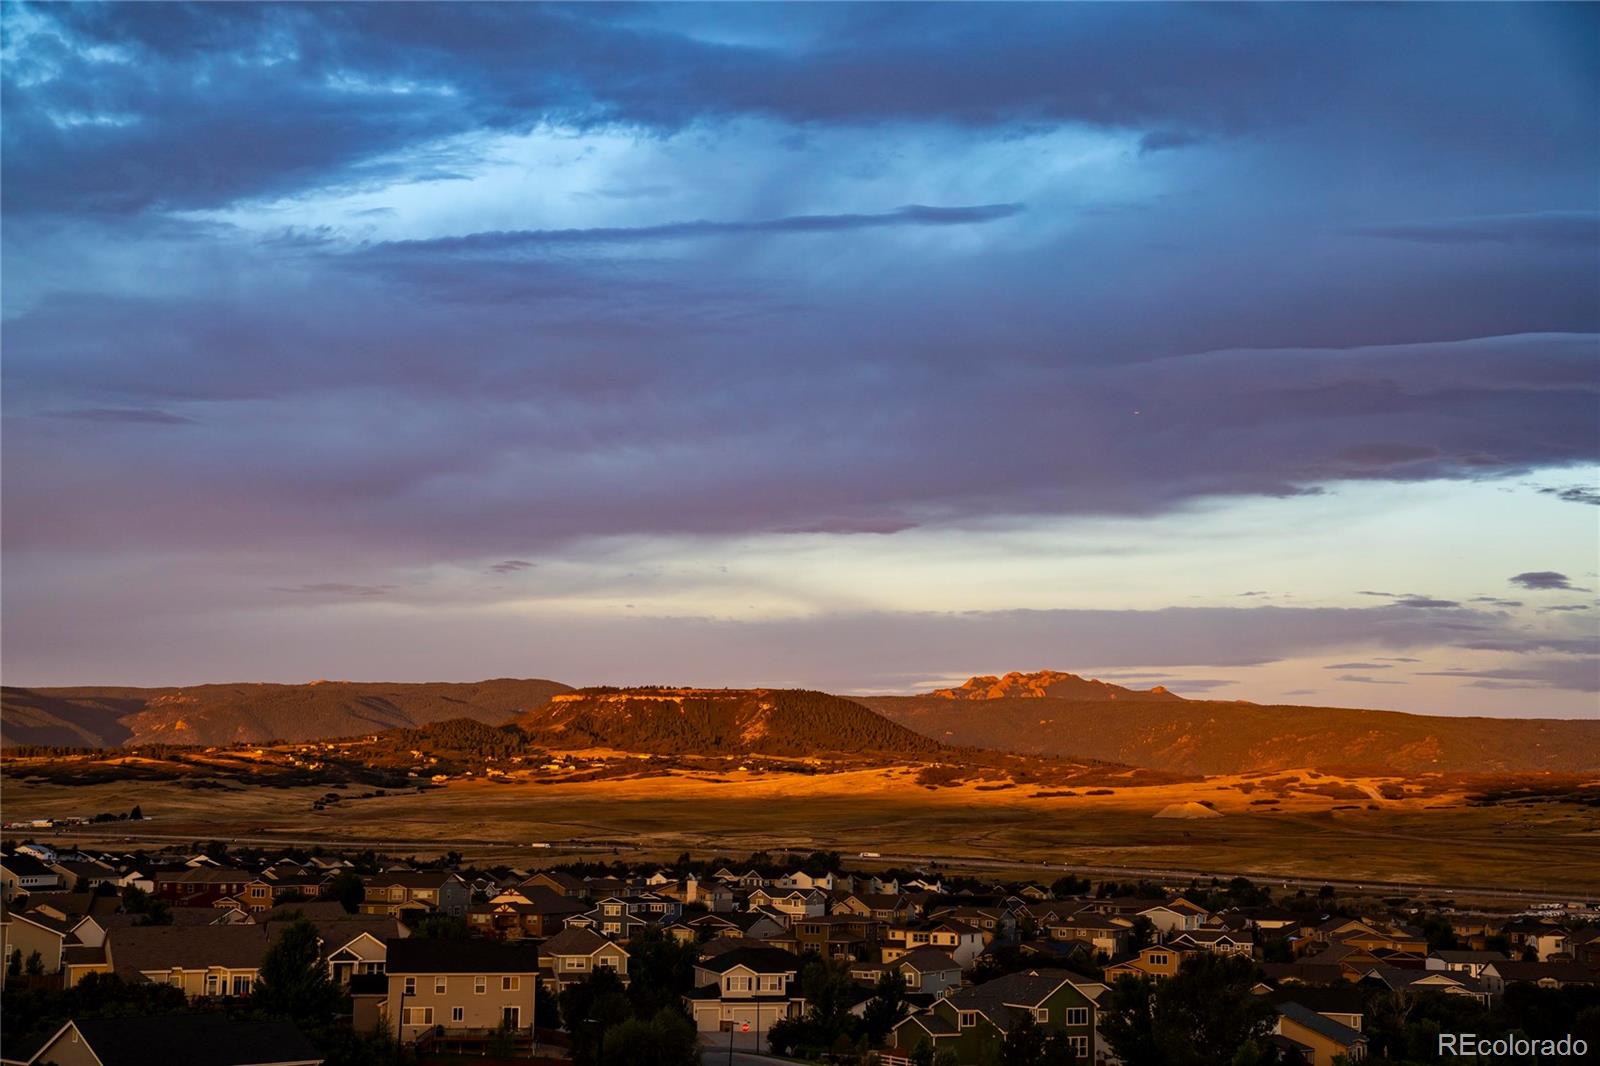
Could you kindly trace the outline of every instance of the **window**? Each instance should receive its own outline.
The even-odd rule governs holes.
[[[486,994],[487,988],[487,977],[480,975],[475,977],[474,982],[474,994],[479,995]]]
[[[234,975],[231,982],[232,986],[232,994],[236,996],[245,996],[251,993],[254,981],[252,977],[247,975]]]
[[[210,996],[214,996],[218,994],[219,982],[219,975],[215,973],[207,973],[205,980],[205,995]]]
[[[447,979],[442,976],[436,976],[435,980],[434,989],[436,995],[442,995],[446,993],[447,989]]]
[[[1032,1013],[1035,1021],[1041,1024],[1049,1023],[1049,1012],[1047,1008],[1033,1008]]]
[[[581,957],[565,957],[563,961],[563,968],[569,970],[582,970],[586,968],[587,960]]]
[[[1065,1025],[1070,1026],[1085,1026],[1089,1024],[1089,1009],[1080,1007],[1066,1008]]]
[[[1086,1036],[1071,1036],[1069,1041],[1075,1056],[1080,1059],[1087,1058],[1089,1051],[1089,1038]]]
[[[520,1027],[520,1008],[515,1006],[507,1006],[502,1008],[502,1024],[508,1028],[513,1029]]]
[[[1153,953],[1150,957],[1150,961],[1152,965],[1160,966],[1164,966],[1168,964],[1170,960],[1169,955],[1165,954],[1157,954]]]
[[[404,980],[404,995],[409,996],[416,996],[416,977],[406,977]]]
[[[959,1014],[959,1026],[963,1029],[975,1027],[977,1023],[978,1012],[972,1011],[961,1011]]]
[[[517,991],[520,987],[520,977],[516,976],[502,976],[502,991]]]
[[[404,1009],[402,1021],[404,1025],[418,1025],[427,1026],[433,1024],[433,1007],[408,1007]]]
[[[464,1019],[464,1008],[460,1006],[456,1006],[451,1008],[451,1022],[462,1022]]]

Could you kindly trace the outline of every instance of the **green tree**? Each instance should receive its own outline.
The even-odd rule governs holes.
[[[44,972],[43,960],[41,954],[38,950],[34,950],[27,957],[24,967],[24,973],[30,976],[41,976]]]
[[[692,990],[694,965],[697,957],[697,946],[692,942],[681,942],[664,934],[657,928],[651,927],[630,940],[628,945],[630,982],[629,993],[635,1015],[640,1018],[652,1018],[663,1009],[678,1008],[684,994]]]
[[[1143,915],[1136,915],[1132,921],[1129,936],[1129,949],[1136,952],[1154,943],[1156,931],[1154,924],[1149,918]]]
[[[697,1034],[693,1024],[677,1010],[666,1007],[647,1019],[631,1018],[622,1022],[607,1036],[604,1054],[604,1066],[699,1066],[700,1056]]]
[[[271,1015],[287,1018],[307,1027],[319,1027],[327,1024],[342,1006],[342,993],[331,983],[326,962],[322,955],[318,931],[312,923],[302,918],[289,923],[263,957],[253,994],[252,1005]]]
[[[23,963],[23,958],[20,948],[14,948],[8,959],[6,972],[8,977],[16,977],[22,975]]]
[[[1242,1047],[1259,1043],[1269,1030],[1274,1008],[1251,991],[1256,980],[1254,963],[1241,957],[1204,954],[1186,960],[1177,975],[1157,985],[1138,978],[1120,978],[1106,998],[1100,1029],[1110,1049],[1128,1066],[1209,1066],[1232,1061]]]
[[[884,1043],[892,1029],[908,1012],[905,978],[899,971],[891,971],[882,975],[877,984],[873,997],[866,1002],[863,1013],[863,1029],[869,1046],[878,1046]]]
[[[360,876],[352,870],[341,870],[323,889],[322,897],[339,902],[347,913],[356,913],[365,898],[365,888]]]
[[[586,981],[568,986],[558,997],[560,1015],[572,1041],[572,1058],[580,1066],[592,1066],[599,1061],[598,1054],[607,1033],[631,1017],[631,1004],[618,975],[610,969],[601,969],[594,972]],[[610,1063],[610,1049],[607,1043],[605,1062]]]

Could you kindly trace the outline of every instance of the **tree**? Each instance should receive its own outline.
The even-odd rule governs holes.
[[[863,1015],[863,1027],[870,1047],[883,1044],[895,1025],[908,1014],[905,977],[897,971],[891,971],[882,975],[877,984],[873,997],[866,1002]]]
[[[630,982],[629,993],[635,1016],[642,1018],[652,1018],[662,1009],[678,1007],[684,994],[692,990],[694,965],[697,957],[697,946],[692,942],[680,942],[653,927],[630,939],[628,946]]]
[[[42,955],[38,950],[34,950],[28,956],[25,963],[24,970],[25,974],[29,976],[39,976],[44,973],[44,969]]]
[[[22,953],[20,948],[14,948],[8,959],[6,972],[8,977],[16,977],[22,975],[23,961]]]
[[[129,812],[127,816],[129,820],[144,820],[141,806],[136,804]]]
[[[323,897],[339,902],[347,913],[356,913],[365,898],[365,888],[360,876],[352,870],[341,870],[323,889]]]
[[[605,1066],[699,1066],[700,1056],[697,1033],[692,1023],[677,1010],[666,1007],[648,1019],[632,1018],[622,1022],[607,1037],[604,1055]]]
[[[318,931],[310,921],[300,918],[290,923],[263,957],[254,990],[252,1004],[270,1014],[284,1017],[306,1026],[322,1026],[340,1009],[342,994],[330,981],[326,960],[322,956]]]
[[[1156,930],[1153,921],[1144,915],[1137,915],[1132,920],[1129,937],[1129,947],[1133,952],[1137,952],[1151,945],[1155,939]]]
[[[1121,977],[1105,999],[1100,1030],[1109,1048],[1128,1066],[1211,1066],[1232,1061],[1242,1047],[1259,1043],[1269,1029],[1274,1008],[1251,991],[1256,980],[1254,963],[1245,958],[1204,954],[1187,959],[1177,975],[1158,985],[1141,978]]]
[[[170,906],[166,901],[154,897],[133,885],[124,887],[122,898],[122,910],[128,913],[142,916],[142,925],[170,925],[173,921]]]
[[[572,985],[561,992],[558,999],[561,1018],[572,1041],[572,1058],[580,1066],[592,1066],[599,1061],[599,1051],[607,1031],[617,1027],[631,1016],[631,1005],[618,975],[610,969],[601,969],[594,972],[586,981]],[[605,1062],[610,1063],[610,1048],[606,1047]]]
[[[1092,886],[1087,878],[1082,878],[1068,874],[1058,879],[1052,884],[1051,889],[1053,896],[1059,899],[1087,894]]]

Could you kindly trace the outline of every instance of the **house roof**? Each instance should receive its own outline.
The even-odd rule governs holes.
[[[1491,965],[1502,980],[1513,982],[1536,982],[1542,980],[1554,980],[1562,984],[1600,984],[1600,975],[1577,963],[1530,962],[1496,960]]]
[[[897,960],[897,965],[923,972],[940,972],[960,969],[959,965],[947,952],[931,947],[921,947],[909,952]]]
[[[1035,969],[1006,975],[980,985],[953,991],[947,998],[959,1010],[980,1010],[1002,1029],[1008,1028],[1011,1016],[1010,1007],[1028,1008],[1035,1007],[1064,983],[1069,983],[1082,990],[1081,985],[1094,983],[1069,971],[1057,969]],[[1084,992],[1092,1002],[1095,997]]]
[[[1342,1047],[1349,1047],[1355,1044],[1365,1042],[1366,1038],[1358,1031],[1326,1017],[1298,1003],[1288,1002],[1277,1005],[1277,1009],[1280,1015],[1334,1042]]]
[[[544,941],[540,948],[541,953],[547,956],[561,955],[566,956],[591,956],[608,946],[617,947],[613,942],[589,929],[581,928],[567,928]]]
[[[779,948],[767,947],[740,947],[700,961],[696,965],[708,971],[721,974],[740,965],[759,973],[787,973],[798,972],[800,962],[796,956]]]
[[[422,939],[420,938],[387,939],[386,971],[391,974],[484,973],[535,973],[538,969],[538,948],[525,942],[505,943],[483,940]]]
[[[256,1066],[322,1063],[323,1057],[294,1025],[286,1022],[243,1020],[219,1013],[138,1017],[88,1018],[71,1022],[102,1066],[166,1066],[180,1062],[188,1066]]]
[[[125,976],[174,968],[199,969],[215,966],[237,969],[257,968],[271,941],[265,926],[248,925],[161,926],[137,926],[113,929],[107,932],[108,953],[116,972]]]

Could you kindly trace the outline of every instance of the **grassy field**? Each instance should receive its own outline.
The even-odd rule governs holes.
[[[905,767],[803,777],[790,774],[676,775],[567,784],[456,782],[437,790],[342,802],[317,812],[310,805],[325,789],[194,790],[172,782],[65,785],[7,781],[1,794],[7,821],[125,810],[138,803],[151,821],[67,830],[63,839],[152,841],[227,838],[361,843],[401,855],[457,849],[474,858],[535,864],[582,851],[657,856],[689,851],[740,856],[763,849],[820,847],[947,860],[1009,860],[1021,863],[1250,873],[1268,877],[1415,882],[1450,887],[1488,887],[1593,893],[1600,884],[1600,808],[1567,803],[1472,806],[1443,786],[1401,798],[1394,779],[1339,779],[1302,773],[1276,774],[1265,791],[1259,778],[1221,777],[1180,784],[1112,789],[1109,794],[1045,796],[969,785],[931,789],[916,784],[916,769]],[[1222,817],[1155,818],[1164,808],[1210,804]],[[527,848],[531,842],[553,843],[550,850]]]

